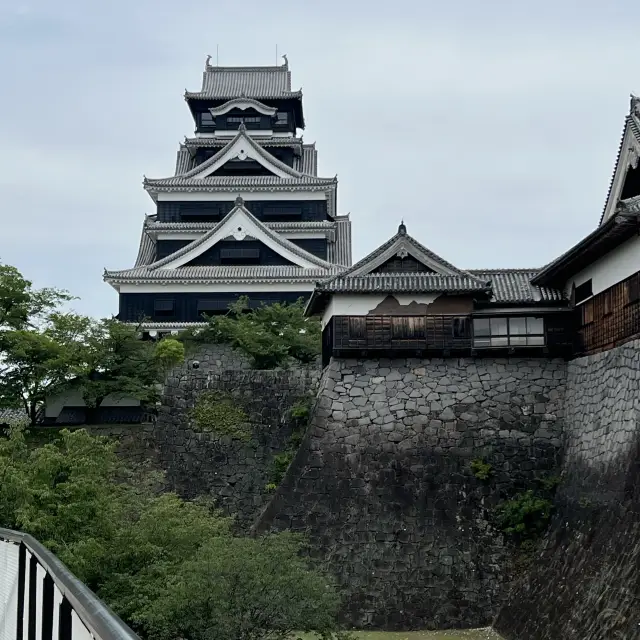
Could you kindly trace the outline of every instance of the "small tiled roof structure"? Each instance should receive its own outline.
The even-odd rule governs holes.
[[[185,92],[185,99],[231,99],[241,96],[258,100],[280,98],[302,98],[302,91],[291,91],[291,74],[287,62],[279,66],[229,67],[213,66],[207,63],[203,75],[202,89],[198,92]]]
[[[491,287],[492,295],[491,302],[508,304],[515,303],[538,303],[561,302],[565,299],[562,291],[547,287],[534,285],[530,282],[540,270],[536,269],[493,269],[477,270],[468,270],[473,275],[489,283]]]
[[[370,273],[362,276],[338,276],[318,285],[318,291],[332,293],[418,293],[441,292],[461,293],[488,292],[489,288],[487,283],[470,276],[462,275],[444,275],[429,273]]]
[[[416,293],[433,293],[438,292],[457,295],[470,294],[487,303],[500,305],[566,303],[563,291],[546,286],[534,285],[531,281],[539,271],[535,269],[497,269],[461,270],[432,252],[407,234],[405,225],[401,224],[396,235],[348,269],[317,284],[307,306],[307,313],[314,313],[323,306],[331,294],[380,293],[397,294]],[[394,273],[373,271],[382,261],[400,252],[413,255],[426,266],[433,267],[433,272]]]

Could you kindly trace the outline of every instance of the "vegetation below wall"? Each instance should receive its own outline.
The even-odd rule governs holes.
[[[0,526],[28,532],[59,556],[73,572],[129,623],[143,638],[201,640],[213,637],[241,640],[286,639],[295,630],[313,632],[312,637],[329,637],[335,631],[335,618],[340,601],[332,579],[307,564],[300,553],[305,544],[302,538],[286,533],[253,539],[231,535],[231,521],[213,510],[206,500],[184,501],[174,494],[158,494],[159,477],[143,468],[127,468],[116,458],[113,442],[78,431],[62,430],[53,441],[36,448],[27,446],[22,426],[14,426],[0,443]]]

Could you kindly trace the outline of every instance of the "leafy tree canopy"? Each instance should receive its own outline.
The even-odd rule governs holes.
[[[242,296],[237,302],[231,305],[228,314],[206,318],[208,325],[206,329],[195,332],[184,332],[181,337],[186,341],[228,343],[244,352],[251,358],[253,366],[260,369],[271,369],[285,364],[291,358],[304,363],[312,362],[321,352],[321,328],[318,319],[304,317],[305,302],[301,299],[293,304],[279,304],[263,305],[250,310],[248,298]]]
[[[8,439],[0,440],[0,526],[18,529],[32,534],[62,559],[74,573],[124,618],[142,637],[156,640],[225,638],[231,640],[286,640],[294,629],[327,638],[334,629],[339,600],[332,581],[301,558],[302,540],[287,533],[255,539],[234,537],[230,520],[215,512],[206,502],[186,502],[174,494],[158,494],[160,478],[144,469],[128,469],[118,460],[111,441],[91,436],[84,431],[62,431],[56,441],[37,448],[27,446],[22,428],[14,427]]]
[[[30,281],[26,280],[15,267],[0,264],[0,406],[23,407],[34,421],[38,409],[47,396],[64,391],[72,385],[81,389],[88,404],[98,406],[107,394],[131,395],[143,402],[154,402],[158,396],[158,383],[162,382],[167,368],[182,361],[184,357],[184,347],[179,341],[167,339],[157,343],[139,341],[137,328],[124,325],[113,319],[98,320],[64,310],[62,305],[73,298],[65,292],[55,289],[35,289]]]

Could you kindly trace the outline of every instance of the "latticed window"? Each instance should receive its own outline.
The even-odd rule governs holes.
[[[544,346],[545,342],[544,325],[543,317],[495,317],[493,318],[476,318],[473,322],[474,346],[479,348],[488,347],[511,347],[534,346]]]

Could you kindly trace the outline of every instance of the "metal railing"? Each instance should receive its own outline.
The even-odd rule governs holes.
[[[87,587],[74,576],[60,560],[30,535],[0,528],[0,640],[139,640],[138,636]]]

